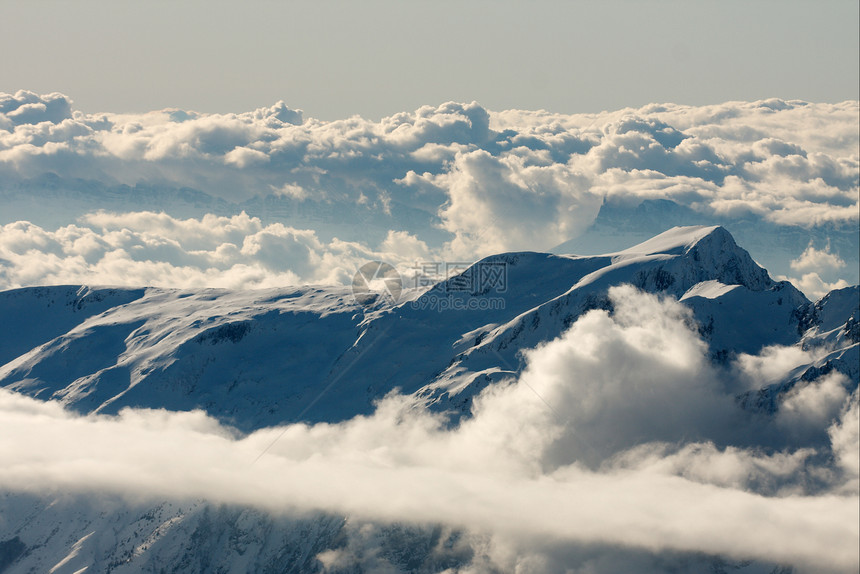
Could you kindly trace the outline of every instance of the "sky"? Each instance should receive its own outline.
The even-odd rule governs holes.
[[[560,113],[598,112],[661,102],[697,105],[776,98],[833,103],[859,98],[858,3],[852,0],[808,1],[582,1],[539,0],[535,2],[442,0],[405,2],[391,0],[296,2],[253,1],[167,2],[8,0],[0,4],[0,52],[7,55],[0,62],[0,92],[14,93],[20,89],[68,94],[83,112],[140,112],[171,107],[213,113],[249,111],[281,100],[315,118],[330,120],[356,115],[372,119],[447,101],[477,101],[489,109],[543,109]]]

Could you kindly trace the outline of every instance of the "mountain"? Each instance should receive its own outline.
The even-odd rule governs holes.
[[[797,320],[798,332],[801,336],[797,345],[805,350],[820,350],[820,356],[811,363],[794,370],[789,377],[755,391],[748,392],[739,397],[741,404],[752,411],[776,412],[782,399],[790,393],[797,392],[812,381],[831,372],[837,372],[846,375],[856,388],[860,375],[860,311],[860,287],[853,286],[832,291],[816,302],[804,305],[794,310],[794,316]]]
[[[371,412],[374,402],[396,387],[433,407],[468,412],[471,398],[488,384],[518,371],[518,352],[557,337],[585,311],[608,306],[607,288],[627,282],[643,290],[677,297],[693,310],[714,357],[723,361],[738,353],[754,353],[766,345],[799,343],[812,319],[802,319],[810,302],[787,282],[774,282],[721,227],[675,228],[632,248],[601,256],[563,256],[526,252],[493,255],[421,294],[406,292],[411,299],[395,305],[381,299],[369,307],[358,304],[347,287],[302,287],[252,291],[91,288],[64,286],[19,289],[0,293],[0,317],[5,325],[22,325],[22,329],[6,330],[0,353],[0,386],[38,398],[56,400],[80,412],[116,413],[125,406],[184,410],[199,408],[245,431],[286,422],[334,422]],[[476,277],[496,270],[498,284],[472,285]],[[754,309],[756,321],[744,321]]]
[[[373,412],[375,402],[397,387],[417,406],[448,413],[453,423],[471,413],[472,401],[483,389],[522,372],[522,352],[556,339],[591,309],[614,310],[608,289],[623,284],[679,301],[688,308],[716,369],[725,368],[741,354],[755,354],[772,345],[824,350],[765,387],[737,394],[738,404],[755,416],[772,416],[783,400],[823,374],[840,371],[857,388],[860,317],[857,286],[835,291],[813,304],[787,282],[774,281],[721,226],[676,227],[631,248],[595,256],[519,252],[493,255],[426,289],[405,288],[397,301],[381,295],[357,301],[349,287],[309,286],[250,291],[48,286],[0,292],[0,387],[46,401],[56,401],[79,413],[117,414],[124,406],[182,411],[200,409],[243,432],[291,422],[338,422]],[[345,517],[330,514],[296,517],[271,517],[259,511],[195,501],[184,504],[40,497],[6,492],[0,502],[0,546],[0,572],[90,572],[319,571],[319,552],[342,547],[353,533]],[[381,526],[380,551],[405,571],[441,571],[472,559],[459,545],[456,531],[395,525]]]

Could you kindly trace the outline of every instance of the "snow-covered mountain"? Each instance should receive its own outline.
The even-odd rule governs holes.
[[[628,282],[643,290],[677,297],[693,310],[715,359],[724,360],[737,353],[753,353],[770,344],[790,345],[826,335],[809,333],[823,315],[829,332],[851,320],[852,307],[844,301],[838,310],[824,313],[840,295],[834,292],[814,307],[788,282],[774,282],[721,227],[675,228],[637,246],[613,254],[585,257],[522,252],[490,257],[411,300],[392,305],[383,299],[369,308],[356,303],[348,287],[304,287],[238,292],[215,290],[118,289],[68,286],[17,289],[0,294],[0,316],[6,328],[0,352],[0,385],[42,399],[57,400],[81,412],[115,413],[124,406],[189,410],[198,407],[245,430],[286,422],[340,421],[370,411],[374,402],[396,387],[431,404],[468,411],[469,398],[489,383],[517,370],[519,351],[555,338],[587,310],[608,306],[607,288]],[[461,286],[489,269],[502,274],[482,291]],[[840,298],[850,300],[852,289]]]
[[[452,423],[471,414],[473,400],[482,390],[522,372],[522,352],[554,340],[591,309],[613,310],[609,288],[623,284],[680,301],[689,310],[715,369],[725,369],[740,356],[754,355],[773,345],[820,351],[761,388],[736,392],[737,403],[753,416],[772,417],[785,399],[832,370],[846,375],[849,394],[857,387],[860,316],[857,287],[837,290],[813,304],[788,282],[773,281],[723,227],[676,227],[632,248],[597,256],[556,255],[530,252],[505,253],[483,259],[456,276],[424,290],[407,289],[397,302],[381,296],[359,305],[349,288],[312,286],[250,291],[50,286],[0,292],[0,387],[46,401],[56,401],[79,413],[115,414],[127,406],[182,411],[200,409],[243,432],[292,422],[335,423],[373,412],[374,404],[396,387],[418,407],[449,413]],[[98,502],[6,493],[0,501],[0,572],[216,572],[307,572],[322,568],[317,556],[355,534],[341,516],[272,517],[258,511],[196,502],[156,505],[112,499]],[[390,525],[375,534],[388,561],[404,571],[440,571],[471,560],[454,531]]]

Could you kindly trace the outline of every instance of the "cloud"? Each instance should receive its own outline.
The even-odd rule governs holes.
[[[618,452],[644,441],[667,441],[681,435],[692,441],[718,437],[725,442],[724,430],[737,412],[729,396],[718,391],[716,375],[708,365],[704,343],[690,331],[692,317],[689,310],[674,301],[643,295],[629,285],[610,290],[615,313],[592,312],[581,318],[561,337],[527,353],[528,366],[521,377],[521,386],[502,395],[504,402],[517,395],[505,409],[500,406],[485,407],[491,411],[512,412],[495,421],[498,427],[484,432],[510,448],[523,442],[523,451],[534,452],[536,444],[546,443],[547,452],[540,465],[553,467],[577,461],[595,465]],[[553,428],[552,438],[542,435],[542,442],[529,431],[509,425],[508,418],[522,418],[522,414],[513,413],[531,405],[540,412],[534,416],[543,419],[545,407],[535,396],[549,404],[558,426]],[[477,421],[487,425],[491,417],[481,417],[479,407]],[[526,425],[545,434],[544,424]],[[492,392],[483,400],[492,401]]]
[[[58,124],[72,117],[71,108],[71,101],[64,95],[57,93],[53,93],[41,96],[33,92],[21,90],[13,94],[0,94],[0,117],[3,116],[15,126],[26,124],[38,124],[44,122]],[[0,128],[4,124],[0,123]]]
[[[375,523],[440,524],[468,531],[465,544],[484,545],[498,569],[526,568],[550,571],[579,553],[573,567],[601,564],[604,571],[632,568],[642,553],[700,553],[798,566],[799,571],[855,571],[858,565],[857,417],[857,392],[833,413],[829,378],[795,402],[829,432],[830,442],[816,447],[796,441],[784,450],[766,452],[758,445],[724,444],[730,437],[712,420],[732,416],[732,402],[706,364],[705,351],[680,304],[623,287],[609,292],[616,312],[596,310],[580,318],[564,336],[526,353],[527,367],[518,380],[489,387],[477,398],[472,417],[450,429],[444,416],[417,409],[409,398],[393,393],[379,403],[374,413],[335,424],[294,424],[241,435],[200,412],[125,409],[116,416],[71,414],[60,406],[0,390],[0,421],[8,431],[0,435],[0,487],[39,494],[55,491],[119,493],[136,499],[191,498],[253,506],[275,513],[332,512]],[[349,545],[320,556],[321,561],[332,566],[349,557]],[[797,474],[823,476],[824,485],[811,491]],[[757,434],[739,433],[754,441]]]
[[[285,184],[278,188],[273,188],[274,194],[277,196],[292,198],[300,201],[309,198],[309,192],[300,186],[291,184]]]
[[[241,146],[237,146],[231,151],[224,155],[224,163],[234,165],[239,168],[245,168],[265,163],[269,161],[269,156],[261,151]]]
[[[776,276],[777,280],[788,280],[797,288],[803,292],[806,296],[812,300],[816,300],[822,297],[832,290],[848,287],[849,283],[845,280],[841,278],[833,282],[827,282],[816,272],[804,273],[800,278],[796,278],[783,276]]]
[[[484,256],[499,252],[523,249],[528,245],[535,250],[546,250],[583,231],[596,216],[600,206],[601,197],[574,188],[588,189],[587,180],[561,165],[527,165],[531,152],[523,157],[514,156],[501,160],[484,151],[477,151],[467,154],[459,154],[454,161],[452,170],[442,182],[448,193],[449,200],[440,212],[444,228],[456,236],[448,246],[453,255],[463,257]]]
[[[792,269],[799,272],[813,272],[822,273],[828,271],[837,271],[843,268],[846,264],[838,255],[831,253],[829,244],[822,250],[818,250],[811,243],[799,257],[789,263]]]
[[[642,472],[681,476],[692,481],[734,489],[749,490],[770,495],[790,496],[803,493],[802,480],[808,480],[807,465],[816,452],[812,449],[799,449],[792,452],[763,453],[731,446],[720,448],[709,442],[680,445],[656,442],[642,445],[620,453],[605,464],[603,469],[628,470],[633,469]]]
[[[777,419],[777,424],[785,428],[788,433],[800,433],[819,430],[835,420],[849,397],[850,380],[844,374],[833,372],[810,384],[797,389],[792,389],[783,399]]]
[[[251,288],[303,284],[349,284],[356,269],[369,260],[384,260],[405,269],[432,255],[426,244],[404,231],[392,231],[377,249],[335,239],[324,242],[311,230],[302,230],[276,223],[267,225],[243,212],[230,217],[207,215],[201,218],[178,219],[163,213],[145,212],[114,213],[99,212],[86,215],[77,223],[49,231],[28,222],[21,221],[0,226],[0,289],[39,284],[151,285],[169,287],[206,287]]]
[[[746,389],[752,390],[784,380],[795,369],[803,365],[810,365],[823,355],[824,349],[818,348],[804,349],[799,346],[787,346],[773,345],[762,348],[757,355],[742,353],[734,361],[735,375]]]
[[[849,401],[844,406],[840,416],[828,430],[833,448],[833,452],[839,465],[845,474],[845,484],[844,491],[849,492],[857,492],[860,488],[860,408],[858,408],[858,392],[856,388]]]
[[[288,203],[272,213],[296,215],[292,202],[303,202],[309,212],[348,222],[371,220],[385,234],[408,216],[410,232],[433,248],[446,247],[454,257],[472,257],[507,250],[546,249],[583,233],[596,218],[603,198],[632,207],[644,199],[671,199],[704,216],[743,221],[759,218],[779,226],[806,229],[812,226],[857,225],[860,145],[857,102],[818,104],[795,101],[734,102],[698,107],[663,104],[596,114],[565,115],[514,110],[493,112],[475,103],[443,103],[373,121],[357,117],[328,122],[310,119],[282,102],[247,113],[203,114],[178,109],[139,114],[85,114],[73,110],[66,95],[20,92],[0,95],[0,182],[9,190],[51,172],[72,187],[77,180],[95,180],[109,186],[155,184],[196,189],[234,204],[270,196]],[[145,210],[125,187],[126,211]],[[835,244],[833,256],[854,257]],[[347,240],[356,240],[363,225],[356,225]]]
[[[829,240],[823,249],[817,249],[811,240],[807,246],[800,255],[789,262],[790,269],[801,274],[800,278],[778,275],[779,280],[789,280],[808,297],[813,300],[819,299],[832,290],[846,287],[850,284],[843,278],[838,276],[848,265],[840,255],[832,252]],[[848,257],[853,257],[849,252]]]

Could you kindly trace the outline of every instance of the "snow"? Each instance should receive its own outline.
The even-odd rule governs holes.
[[[689,249],[703,239],[713,234],[719,230],[723,233],[728,233],[719,226],[686,226],[684,227],[674,227],[652,238],[632,247],[618,252],[616,256],[621,258],[626,257],[648,255],[660,253],[673,255],[678,254]]]
[[[25,552],[3,573],[50,572],[61,574],[112,572],[118,574],[164,571],[168,564],[171,572],[193,573],[218,571],[233,574],[256,572],[312,571],[317,553],[323,549],[336,547],[343,536],[345,518],[322,514],[300,517],[269,516],[258,510],[211,505],[200,501],[185,502],[167,501],[159,503],[125,500],[104,496],[76,497],[46,496],[42,498],[25,495],[0,493],[0,516],[26,517],[15,528],[16,535],[28,546]],[[9,527],[0,524],[0,540],[5,539]]]
[[[845,322],[845,318],[852,315],[857,317],[858,306],[860,308],[860,287],[856,286],[852,286],[841,289],[833,290],[815,303],[815,307],[818,311],[817,315],[820,322],[819,330],[822,332],[830,332],[840,327]]]
[[[74,574],[85,571],[88,567],[85,565],[81,568],[77,568],[81,564],[74,565],[75,559],[79,556],[82,547],[85,543],[96,531],[92,531],[82,537],[73,544],[70,553],[62,559],[49,570],[49,574],[61,574],[66,571]]]
[[[698,283],[689,289],[681,296],[680,301],[684,301],[692,297],[701,297],[709,299],[716,299],[739,287],[739,285],[726,285],[716,280],[709,280]]]

